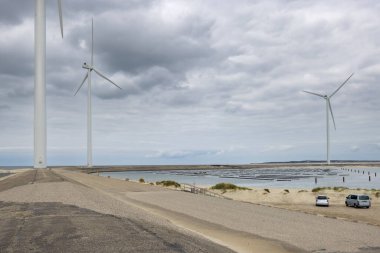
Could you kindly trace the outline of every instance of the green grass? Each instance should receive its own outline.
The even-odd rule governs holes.
[[[240,187],[236,185],[229,183],[219,183],[211,187],[211,189],[224,190],[249,190],[248,188],[244,187]]]
[[[168,187],[169,186],[174,186],[176,188],[180,187],[180,184],[174,181],[169,180],[166,180],[162,181],[156,182],[156,185],[160,185]]]

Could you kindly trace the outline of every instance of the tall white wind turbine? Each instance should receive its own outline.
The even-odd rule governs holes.
[[[46,87],[45,81],[46,73],[46,27],[45,0],[36,0],[35,3],[35,82],[34,111],[34,168],[46,168],[46,118],[46,97],[45,93]],[[62,13],[61,0],[58,0],[58,7],[61,33],[63,39],[63,30]]]
[[[118,88],[121,89],[119,86],[104,75],[97,70],[94,66],[93,61],[93,51],[94,47],[93,38],[93,19],[92,22],[92,29],[91,50],[91,65],[89,65],[85,62],[81,67],[87,70],[87,72],[82,82],[78,88],[77,89],[74,95],[75,96],[81,88],[86,80],[87,78],[88,82],[87,107],[87,165],[88,167],[92,167],[92,106],[91,99],[92,95],[91,88],[91,75],[92,71],[93,71],[101,77],[109,82]]]
[[[329,127],[329,115],[331,112],[331,116],[334,124],[334,129],[336,129],[335,121],[331,105],[330,100],[348,81],[353,75],[355,73],[352,73],[330,96],[307,91],[303,91],[305,92],[313,95],[318,96],[326,100],[326,127],[327,147],[327,164],[330,164],[330,146]]]

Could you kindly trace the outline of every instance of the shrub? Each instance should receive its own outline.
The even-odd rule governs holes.
[[[240,187],[230,183],[219,183],[211,187],[211,189],[224,190],[248,190],[248,188],[244,187]]]
[[[375,196],[378,198],[380,197],[380,192],[376,192]]]
[[[270,193],[270,190],[268,189],[264,189],[265,192]]]
[[[287,189],[284,190],[285,193],[289,193],[289,190]]]
[[[336,191],[341,192],[349,188],[345,187],[334,187],[333,190]]]
[[[145,180],[142,178],[140,178],[139,181],[141,183],[145,183]]]
[[[162,185],[167,187],[169,186],[173,186],[177,188],[180,187],[180,184],[174,181],[168,180],[164,180],[166,181],[162,181],[156,182],[156,185]]]
[[[309,192],[306,190],[299,190],[298,193]]]
[[[324,189],[320,187],[316,187],[318,188],[314,188],[313,187],[312,192],[318,192]]]

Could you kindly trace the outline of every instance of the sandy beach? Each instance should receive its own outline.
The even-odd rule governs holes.
[[[376,193],[380,191],[348,189],[337,188],[336,190],[332,189],[324,189],[317,192],[313,192],[309,189],[277,189],[269,188],[267,192],[265,189],[240,190],[234,191],[229,189],[227,192],[217,191],[216,192],[235,200],[280,208],[290,210],[298,211],[311,214],[324,216],[332,218],[345,219],[356,222],[360,222],[380,226],[380,218],[379,214],[380,210],[380,195]],[[358,209],[345,206],[345,197],[350,194],[368,194],[371,198],[372,206],[368,209],[362,208]],[[329,207],[319,207],[315,206],[315,197],[318,195],[326,195],[329,197],[330,205]]]
[[[173,231],[171,238],[188,250],[176,251],[176,248],[163,246],[163,252],[192,252],[187,241],[195,241],[198,246],[198,252],[228,252],[232,250],[236,252],[276,252],[280,253],[293,252],[379,252],[380,246],[380,228],[373,220],[365,222],[354,222],[348,219],[334,219],[295,208],[303,203],[297,194],[306,194],[301,199],[308,200],[307,206],[312,208],[312,202],[308,199],[314,194],[307,192],[302,193],[294,192],[289,192],[287,196],[300,201],[295,203],[292,208],[285,208],[273,203],[279,203],[283,205],[286,198],[279,188],[270,193],[265,194],[260,190],[229,192],[223,193],[237,200],[230,200],[188,193],[151,185],[125,181],[72,171],[55,169],[50,171],[41,170],[33,176],[28,174],[32,183],[4,184],[8,181],[15,181],[16,176],[0,182],[0,202],[5,203],[60,203],[64,205],[70,205],[95,212],[99,215],[111,215],[122,219],[137,220],[154,228],[159,236],[162,232],[161,241],[170,240],[164,236],[169,231]],[[346,208],[346,212],[367,211],[377,210],[378,202],[376,202],[374,208],[357,210],[353,208]],[[111,221],[107,221],[102,226],[112,229]],[[257,199],[257,203],[248,203],[247,198],[252,200]],[[149,246],[145,252],[155,252],[149,250]],[[330,210],[330,207],[321,209]]]

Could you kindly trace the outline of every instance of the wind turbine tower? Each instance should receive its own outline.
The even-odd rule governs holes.
[[[326,141],[327,149],[327,164],[330,164],[330,146],[329,121],[329,116],[330,112],[333,122],[335,131],[336,129],[335,121],[331,105],[330,100],[348,81],[353,75],[355,73],[352,73],[334,92],[330,95],[324,95],[312,92],[307,91],[303,91],[309,94],[317,96],[322,98],[325,99],[326,103],[326,131],[327,143]]]
[[[46,138],[46,87],[45,79],[46,75],[46,25],[45,0],[35,0],[35,78],[34,115],[34,168],[46,168],[46,147],[47,143]],[[61,0],[58,0],[58,5],[61,33],[63,39],[63,28],[62,15]]]
[[[92,99],[91,80],[91,75],[92,71],[118,88],[121,89],[119,86],[104,75],[97,70],[94,66],[93,57],[94,46],[93,39],[93,29],[93,21],[92,19],[91,40],[91,63],[90,65],[85,62],[82,66],[82,68],[86,69],[86,74],[82,82],[78,88],[77,89],[74,95],[75,96],[81,88],[86,80],[86,78],[88,82],[87,99],[87,167],[92,167],[92,112],[92,102],[91,97]]]

